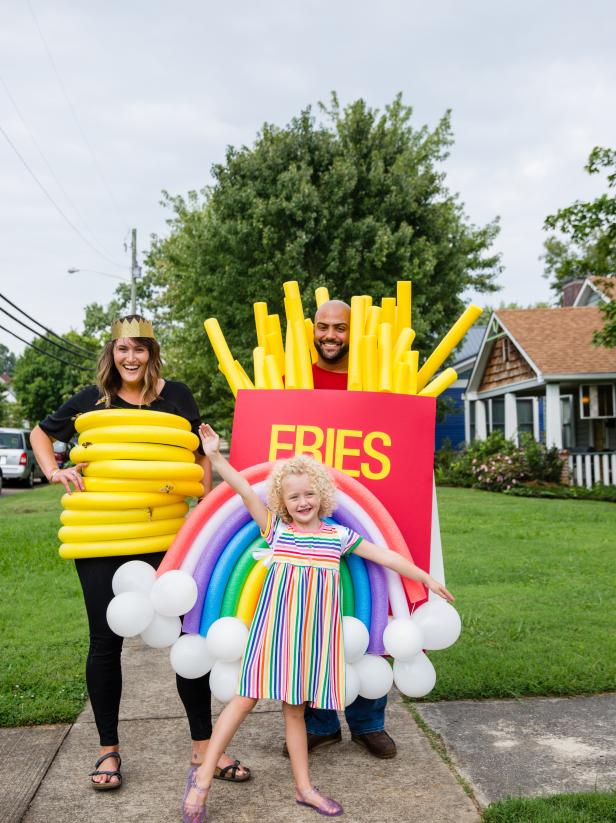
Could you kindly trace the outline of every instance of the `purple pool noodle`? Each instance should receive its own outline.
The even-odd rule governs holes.
[[[365,561],[370,583],[372,604],[371,615],[370,638],[368,649],[368,653],[379,655],[385,654],[383,643],[383,634],[388,622],[388,596],[386,575],[383,567],[370,561]],[[365,530],[356,518],[344,506],[339,506],[333,514],[333,518],[342,524],[352,529],[371,542],[375,542],[375,538]]]
[[[239,529],[252,518],[240,500],[237,507],[230,515],[202,552],[192,576],[197,584],[198,592],[197,601],[191,610],[185,616],[183,622],[183,632],[188,633],[198,633],[200,626],[205,596],[213,570],[220,555],[229,541]]]

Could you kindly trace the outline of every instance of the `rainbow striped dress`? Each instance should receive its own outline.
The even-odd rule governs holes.
[[[238,693],[243,696],[279,700],[296,705],[305,702],[316,708],[343,710],[345,685],[341,617],[339,565],[341,556],[352,552],[363,538],[349,528],[322,523],[319,532],[302,532],[269,513],[264,538],[273,551],[272,563],[266,576],[250,630],[241,670]]]

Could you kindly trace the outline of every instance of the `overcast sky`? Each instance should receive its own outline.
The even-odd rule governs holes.
[[[82,308],[91,301],[108,302],[118,281],[89,271],[68,275],[68,267],[127,276],[130,256],[122,248],[131,227],[137,227],[140,253],[147,249],[151,233],[164,234],[168,214],[160,205],[161,189],[180,195],[208,184],[211,164],[223,160],[226,145],[251,144],[264,121],[283,126],[299,111],[337,91],[343,105],[362,96],[372,107],[384,107],[399,90],[414,109],[414,126],[432,126],[451,107],[455,143],[445,167],[449,189],[459,193],[472,223],[483,224],[499,214],[502,228],[496,245],[505,267],[500,294],[489,299],[529,303],[551,297],[541,269],[544,216],[578,198],[587,199],[605,189],[604,179],[589,178],[582,169],[593,145],[616,145],[616,4],[611,0],[527,2],[416,2],[412,0],[302,0],[221,3],[112,0],[93,4],[56,0],[1,0],[0,53],[0,291],[38,320],[58,332],[81,327]],[[17,151],[49,195],[79,232],[69,226],[28,172]],[[0,313],[0,323],[31,341],[35,337]],[[24,345],[0,330],[0,340],[18,353]]]

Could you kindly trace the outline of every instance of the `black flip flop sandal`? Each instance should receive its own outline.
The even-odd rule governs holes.
[[[232,764],[222,768],[216,767],[214,777],[216,779],[233,782],[245,782],[251,778],[250,768],[242,765],[239,760],[236,759]],[[240,768],[244,769],[246,775],[238,775],[238,771]]]
[[[122,761],[119,752],[113,751],[101,755],[95,764],[95,770],[88,774],[92,779],[93,776],[106,775],[110,777],[118,777],[117,781],[96,782],[91,780],[92,787],[96,790],[112,790],[119,789],[122,784],[122,776],[120,770]],[[117,768],[115,771],[103,770],[98,770],[98,766],[111,756],[117,760]]]

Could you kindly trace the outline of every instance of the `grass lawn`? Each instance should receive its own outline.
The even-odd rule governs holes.
[[[457,598],[456,607],[462,615],[463,629],[460,639],[451,649],[430,653],[437,672],[437,685],[427,699],[449,699],[535,695],[568,695],[616,690],[616,588],[613,584],[616,553],[616,508],[613,504],[590,501],[554,500],[519,498],[468,489],[439,488],[438,497],[447,584]]]
[[[0,627],[0,725],[5,726],[70,721],[80,712],[85,698],[85,658],[87,647],[87,625],[80,587],[73,563],[61,560],[58,554],[59,502],[63,489],[57,485],[37,487],[32,491],[0,497]]]
[[[567,794],[541,798],[513,798],[488,806],[482,819],[486,823],[614,823],[616,819],[616,793],[580,793],[578,794]]]
[[[616,689],[614,618],[616,611],[616,591],[612,584],[616,538],[616,507],[612,504],[588,501],[516,498],[472,490],[444,488],[439,490],[441,525],[448,585],[454,592],[463,621],[463,634],[454,648],[430,654],[437,670],[437,684],[429,699],[591,693]],[[1,547],[0,558],[0,725],[70,721],[82,708],[85,690],[84,675],[87,629],[79,583],[72,563],[60,559],[57,553],[61,488],[45,486],[30,492],[0,498]]]

